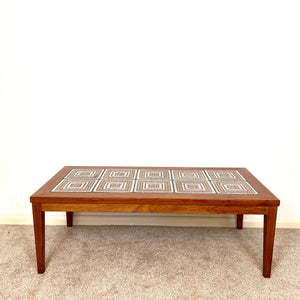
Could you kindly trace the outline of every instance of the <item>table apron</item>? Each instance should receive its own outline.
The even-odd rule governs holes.
[[[45,203],[41,205],[41,211],[58,211],[81,212],[125,212],[148,213],[179,213],[212,214],[267,214],[270,207],[262,206],[230,206],[200,205],[183,205],[143,204],[67,204]]]

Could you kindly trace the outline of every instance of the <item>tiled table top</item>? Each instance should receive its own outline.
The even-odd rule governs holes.
[[[79,169],[71,169],[69,173],[52,189],[52,192],[65,192],[110,193],[176,193],[199,194],[259,194],[240,173],[238,170],[232,169],[181,169],[165,169],[120,168],[95,168],[87,169],[81,168]]]

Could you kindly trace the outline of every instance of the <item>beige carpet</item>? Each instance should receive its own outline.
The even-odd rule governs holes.
[[[62,226],[46,226],[46,271],[42,276],[36,273],[35,251],[32,226],[0,225],[0,299],[300,299],[300,230],[292,229],[277,229],[271,280],[262,277],[262,229],[245,229],[241,231],[229,228],[208,228],[121,226],[76,226],[69,228]]]

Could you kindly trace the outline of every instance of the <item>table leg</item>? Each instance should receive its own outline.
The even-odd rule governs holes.
[[[66,212],[67,226],[68,227],[72,227],[73,225],[73,212]]]
[[[37,266],[37,270],[39,274],[44,273],[45,271],[45,213],[41,208],[41,204],[37,203],[33,203],[32,205],[33,217],[34,228],[35,240],[36,252]]]
[[[266,278],[270,278],[271,274],[271,270],[273,251],[275,232],[276,225],[277,207],[271,207],[268,209],[268,213],[264,215],[264,231],[263,252],[263,276]]]
[[[237,229],[243,229],[243,214],[237,214],[237,226],[236,224]]]

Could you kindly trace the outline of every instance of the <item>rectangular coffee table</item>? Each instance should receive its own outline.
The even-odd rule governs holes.
[[[166,213],[215,214],[237,214],[237,228],[242,230],[243,214],[259,214],[264,215],[263,256],[263,276],[270,278],[277,212],[280,201],[245,168],[186,168],[138,167],[95,167],[69,166],[62,169],[34,194],[29,198],[32,203],[38,273],[44,273],[45,269],[45,211],[65,211],[67,218],[67,226],[72,226],[73,212],[111,212]]]

